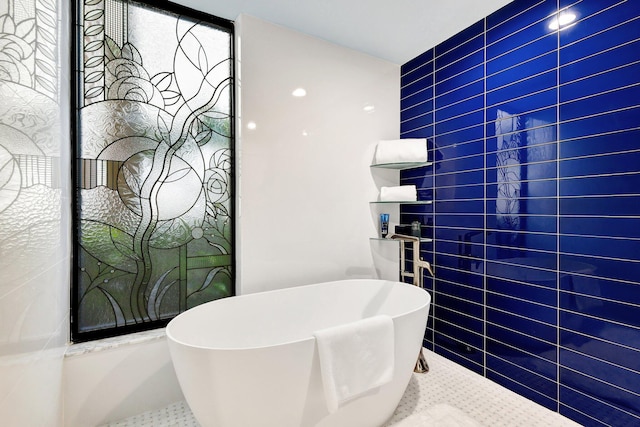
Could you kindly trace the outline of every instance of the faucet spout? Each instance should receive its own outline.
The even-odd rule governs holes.
[[[420,238],[416,236],[405,235],[401,234],[394,234],[389,238],[396,240],[400,240],[401,244],[401,275],[404,277],[412,277],[414,285],[422,287],[422,276],[423,269],[427,269],[431,276],[435,277],[431,264],[427,261],[420,257]],[[413,252],[413,271],[411,272],[406,271],[404,266],[405,262],[405,244],[409,243],[411,241]]]

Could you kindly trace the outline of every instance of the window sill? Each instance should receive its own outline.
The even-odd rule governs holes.
[[[138,344],[153,341],[166,337],[165,328],[158,329],[108,338],[69,345],[65,353],[65,357],[71,357],[107,350],[113,349],[133,344]]]

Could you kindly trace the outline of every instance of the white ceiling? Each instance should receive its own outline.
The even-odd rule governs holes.
[[[176,3],[233,21],[243,13],[359,51],[399,64],[404,63],[488,15],[512,0],[172,0]]]

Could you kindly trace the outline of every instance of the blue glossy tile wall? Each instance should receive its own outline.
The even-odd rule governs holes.
[[[435,264],[437,278],[425,278],[425,285],[433,293],[433,307],[426,337],[426,346],[489,378],[584,425],[640,425],[640,162],[640,1],[516,0],[510,4],[402,66],[401,95],[401,137],[427,137],[433,166],[401,172],[401,184],[415,183],[424,195],[433,196],[434,203],[425,207],[401,207],[401,222],[422,221],[433,225],[434,242],[422,245],[421,255]],[[548,28],[558,11],[574,13],[576,21],[557,31]]]

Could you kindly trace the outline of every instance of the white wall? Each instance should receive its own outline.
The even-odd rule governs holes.
[[[377,197],[377,190],[369,167],[377,140],[399,137],[399,66],[299,33],[295,32],[243,14],[237,22],[240,53],[239,81],[241,100],[239,119],[240,191],[239,251],[240,293],[247,293],[330,280],[376,276],[369,237],[375,236],[377,223],[372,217],[369,202]],[[307,96],[295,99],[291,94],[296,87],[306,88]],[[369,113],[362,110],[367,103],[375,106],[375,112]],[[246,126],[251,121],[257,124],[256,130],[248,130]]]
[[[399,67],[383,61],[243,15],[236,27],[240,50],[238,76],[241,87],[237,94],[240,110],[240,127],[254,120],[258,126],[254,132],[241,128],[237,149],[239,161],[237,195],[241,199],[237,228],[239,292],[246,293],[335,279],[376,276],[369,239],[376,234],[376,226],[368,202],[377,198],[377,190],[369,166],[377,139],[397,138],[399,131]],[[182,399],[170,362],[165,338],[67,357],[65,361],[66,388],[65,425],[71,427],[96,425],[126,417]],[[298,86],[306,87],[308,94],[304,99],[294,99],[290,92]],[[375,104],[376,112],[368,115],[362,109],[365,103]]]
[[[0,424],[7,426],[33,426],[54,427],[62,425],[62,381],[63,359],[68,339],[69,320],[70,208],[70,173],[68,168],[53,169],[43,164],[69,165],[70,160],[68,98],[69,61],[65,50],[52,45],[52,51],[62,55],[48,64],[59,73],[56,78],[34,66],[33,57],[20,62],[20,81],[0,80]],[[19,23],[38,14],[47,14],[40,3],[29,8],[26,1],[15,23]],[[52,20],[63,29],[69,25],[68,15],[64,11]],[[59,31],[55,45],[68,46],[64,31]],[[6,1],[0,0],[0,15],[13,12]],[[41,20],[38,31],[50,31],[55,38],[56,30],[46,27]],[[37,83],[43,79],[51,83],[46,89]],[[22,34],[31,26],[26,24],[19,27]],[[36,54],[38,59],[46,65],[48,60]],[[11,27],[4,21],[5,33]],[[33,78],[24,78],[32,73]]]

